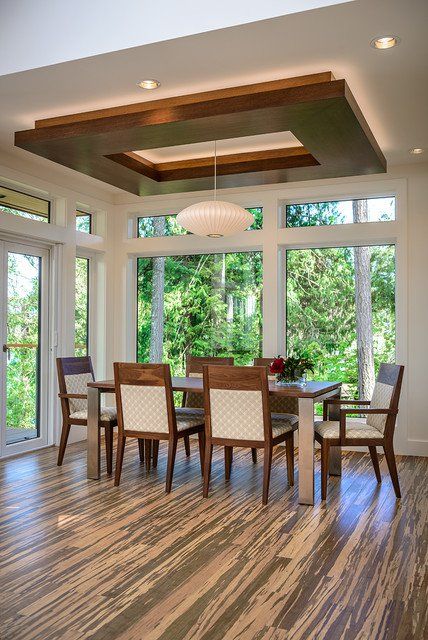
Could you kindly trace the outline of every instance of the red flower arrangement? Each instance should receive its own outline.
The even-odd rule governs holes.
[[[296,382],[301,378],[302,378],[307,371],[314,372],[314,363],[305,357],[299,356],[291,356],[284,359],[282,356],[278,355],[270,365],[269,369],[271,374],[275,374],[276,376],[277,382],[291,383]]]

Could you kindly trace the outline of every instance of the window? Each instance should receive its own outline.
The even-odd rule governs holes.
[[[86,233],[91,234],[92,232],[92,215],[89,213],[77,210],[76,213],[76,230]]]
[[[285,205],[285,227],[302,227],[332,225],[368,222],[390,221],[395,219],[395,197],[375,197],[362,200],[349,200],[317,202],[298,204],[289,204]]]
[[[138,217],[137,222],[137,237],[145,237],[143,238],[151,237],[172,236],[188,234],[187,230],[179,225],[176,220],[176,215],[168,215],[164,216],[144,217]]]
[[[374,384],[374,373],[382,362],[393,362],[395,358],[395,246],[391,245],[303,249],[286,250],[287,273],[286,288],[286,324],[287,354],[304,353],[312,357],[316,365],[314,379],[345,381],[343,397],[369,398]]]
[[[254,220],[253,224],[249,227],[249,230],[259,230],[263,228],[263,208],[261,207],[254,207],[250,208],[247,208],[248,211],[254,215]]]
[[[190,233],[178,224],[176,220],[177,214],[173,215],[144,217],[137,217],[137,237],[141,238],[170,236],[187,235]],[[262,207],[256,207],[246,209],[254,215],[254,222],[248,230],[257,230],[263,228],[263,211]]]
[[[33,196],[8,188],[0,186],[0,213],[6,213],[30,219],[50,223],[50,201]]]
[[[162,361],[170,363],[173,373],[177,375],[184,374],[187,355],[204,356],[235,356],[235,364],[250,364],[254,357],[260,356],[262,351],[262,252],[257,252],[138,258],[137,263],[137,361]]]
[[[76,257],[75,288],[75,356],[83,356],[88,354],[89,344],[89,280],[90,262],[88,258],[80,257]]]

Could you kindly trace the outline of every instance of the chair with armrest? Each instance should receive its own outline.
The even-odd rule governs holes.
[[[206,364],[229,365],[234,365],[234,357],[203,357],[188,355],[186,362],[186,377],[198,377],[202,378],[203,374],[203,365]],[[183,394],[183,407],[197,408],[203,416],[204,408],[204,397],[203,393],[188,392]],[[190,442],[189,437],[185,436],[184,441],[187,456],[190,456]]]
[[[329,451],[330,446],[368,446],[377,481],[381,483],[381,477],[376,447],[382,446],[397,499],[401,497],[400,489],[393,445],[393,439],[404,370],[404,366],[384,363],[380,366],[371,400],[350,400],[328,399],[324,401],[323,421],[315,423],[315,438],[321,445],[321,488],[322,500],[326,500]],[[326,419],[328,406],[333,404],[343,406],[340,410],[340,421],[331,421]],[[366,421],[348,421],[347,416],[363,414],[367,416]]]
[[[204,481],[204,497],[208,496],[213,443],[225,446],[225,471],[226,481],[230,478],[232,447],[264,448],[264,474],[262,503],[267,505],[269,488],[273,446],[285,441],[287,463],[288,481],[290,485],[294,485],[294,461],[293,434],[298,422],[282,414],[270,414],[268,382],[266,367],[245,367],[204,365],[204,387],[206,434]]]
[[[87,383],[94,381],[94,375],[92,363],[90,356],[78,357],[57,358],[57,370],[61,404],[63,422],[57,464],[62,465],[71,425],[87,426]],[[107,472],[110,476],[112,472],[113,438],[113,429],[117,424],[116,408],[104,407],[101,409],[99,426],[105,430],[105,436],[107,467]]]
[[[114,365],[115,388],[118,417],[118,445],[116,463],[115,486],[118,486],[120,482],[126,439],[130,437],[152,441],[154,450],[156,445],[156,451],[160,440],[168,440],[168,455],[166,485],[166,493],[171,491],[174,466],[178,439],[198,433],[201,467],[203,471],[204,445],[204,416],[195,408],[175,408],[174,403],[170,367],[166,364],[138,363],[115,363]]]

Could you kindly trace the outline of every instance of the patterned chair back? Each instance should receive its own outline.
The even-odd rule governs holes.
[[[370,408],[387,409],[398,411],[398,407],[404,369],[404,365],[389,364],[383,363],[380,366],[373,393],[370,404]],[[367,424],[377,429],[383,434],[387,430],[393,433],[396,419],[395,415],[390,416],[379,414],[367,414]]]
[[[186,377],[203,377],[203,365],[207,364],[228,365],[234,365],[234,357],[204,357],[188,356],[186,363]],[[184,394],[183,401],[183,406],[195,408],[204,408],[204,397],[202,393],[187,392],[189,393]]]
[[[170,366],[166,364],[114,363],[114,371],[119,433],[130,431],[134,432],[157,433],[167,434],[171,431],[176,430],[176,422],[171,379]]]
[[[278,396],[270,396],[269,399],[270,409],[272,413],[284,413],[298,415],[299,411],[298,402],[298,398],[289,397],[277,395]],[[269,373],[269,366],[275,358],[255,358],[253,362],[253,366],[266,366],[268,374],[268,379],[275,380],[275,375]]]
[[[272,438],[272,433],[269,403],[268,381],[266,367],[239,367],[223,365],[206,365],[204,369],[204,389],[206,424],[210,435],[213,439],[219,439],[249,441],[264,441]]]
[[[87,394],[87,383],[94,380],[94,375],[92,363],[90,355],[82,357],[57,358],[57,365],[58,381],[60,393],[77,394]],[[82,411],[87,411],[87,400],[78,398],[65,399],[66,406],[68,406],[69,414]]]

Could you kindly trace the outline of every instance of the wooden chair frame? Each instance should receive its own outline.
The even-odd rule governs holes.
[[[145,440],[146,460],[150,460],[150,451],[151,441],[153,441],[153,466],[157,466],[158,451],[160,439],[168,441],[168,454],[166,484],[166,493],[171,491],[177,444],[179,439],[198,433],[201,469],[203,473],[203,468],[205,444],[205,435],[204,424],[199,425],[178,431],[174,402],[170,368],[169,364],[162,364],[122,363],[116,362],[114,366],[115,389],[118,417],[118,445],[114,485],[119,486],[121,476],[126,438],[130,437]],[[121,387],[126,384],[146,386],[161,386],[165,388],[168,422],[168,432],[135,431],[125,429],[123,421],[123,410],[121,394]]]
[[[186,377],[189,377],[191,373],[203,373],[203,365],[207,364],[230,365],[234,364],[234,357],[203,357],[188,355],[186,361]],[[190,437],[185,436],[184,440],[186,456],[190,457]],[[185,407],[186,405],[187,394],[185,391],[183,394],[182,406]],[[204,403],[202,394],[201,393],[202,401],[202,408]]]
[[[264,449],[264,466],[262,504],[266,506],[268,499],[273,447],[282,442],[286,442],[287,475],[290,486],[294,485],[294,459],[293,430],[273,438],[270,407],[269,402],[269,391],[266,367],[245,367],[217,365],[203,365],[203,375],[205,410],[205,452],[203,496],[208,498],[213,444],[225,446],[225,478],[229,481],[232,458],[232,450],[234,446],[247,447],[256,449],[260,448]],[[249,440],[212,437],[210,389],[239,390],[258,390],[262,392],[264,440]]]
[[[404,365],[386,364],[381,364],[377,378],[377,382],[384,382],[393,386],[393,390],[389,408],[370,408],[371,400],[351,400],[332,398],[324,401],[323,420],[327,419],[329,405],[346,405],[340,409],[339,430],[339,439],[324,438],[315,431],[315,438],[321,445],[321,490],[322,500],[326,500],[327,492],[327,484],[330,446],[367,446],[370,454],[378,484],[382,481],[376,447],[379,446],[383,448],[385,456],[395,493],[397,498],[401,498],[401,493],[398,476],[393,445],[393,441],[404,370]],[[372,414],[387,415],[384,432],[378,438],[348,438],[346,432],[346,421],[347,415],[363,414],[367,415]]]
[[[59,392],[58,396],[61,402],[62,420],[62,426],[57,465],[62,467],[65,452],[70,431],[71,425],[87,426],[87,420],[82,419],[70,418],[70,399],[87,399],[87,394],[71,394],[67,393],[65,376],[90,373],[94,381],[94,374],[91,357],[91,356],[56,358]],[[108,476],[112,474],[113,442],[113,429],[117,425],[117,421],[100,421],[99,426],[105,429],[105,443],[106,449],[107,471]]]

